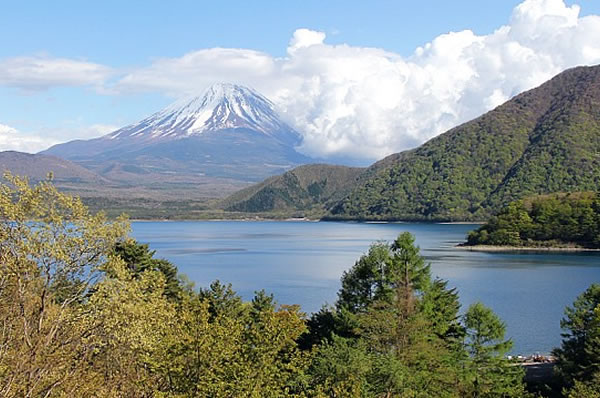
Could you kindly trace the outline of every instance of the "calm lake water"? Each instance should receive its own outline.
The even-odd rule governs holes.
[[[371,243],[380,240],[392,241],[403,230],[412,233],[431,267],[433,275],[448,280],[450,286],[458,288],[463,308],[476,301],[481,301],[492,309],[506,322],[509,336],[514,339],[514,354],[547,353],[560,343],[560,320],[566,307],[593,282],[600,283],[600,253],[541,254],[537,253],[481,253],[458,250],[453,247],[464,240],[466,234],[478,226],[470,225],[393,223],[387,224],[320,222],[246,222],[219,221],[215,222],[133,222],[133,236],[140,242],[147,243],[158,252],[156,256],[170,260],[199,287],[206,287],[215,279],[230,283],[244,299],[251,299],[254,291],[262,289],[274,294],[280,304],[300,304],[306,313],[316,311],[325,303],[334,304],[343,271],[349,269]]]

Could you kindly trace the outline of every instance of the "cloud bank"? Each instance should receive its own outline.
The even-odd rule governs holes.
[[[382,49],[328,44],[325,33],[306,29],[297,29],[289,41],[286,56],[277,58],[265,53],[248,49],[212,48],[190,52],[180,57],[155,59],[149,66],[133,69],[111,78],[112,68],[86,62],[44,58],[22,58],[0,61],[0,84],[40,88],[58,84],[97,86],[100,92],[115,94],[157,92],[174,97],[201,93],[204,88],[219,80],[252,86],[275,102],[284,118],[304,136],[301,151],[311,155],[328,158],[352,158],[366,162],[418,145],[456,125],[471,119],[495,107],[518,93],[537,86],[570,66],[600,64],[600,16],[580,17],[578,5],[567,6],[563,0],[526,0],[515,8],[507,24],[486,35],[478,35],[468,30],[441,35],[420,47],[407,57]]]

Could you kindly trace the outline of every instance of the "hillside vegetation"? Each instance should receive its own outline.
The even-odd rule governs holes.
[[[587,193],[558,194],[534,197],[512,202],[493,217],[483,226],[469,234],[467,245],[489,245],[537,247],[562,246],[577,246],[589,248],[600,248],[600,199],[596,193]]]
[[[362,180],[348,196],[332,207],[329,218],[336,219],[433,220],[484,220],[509,202],[529,195],[555,192],[596,190],[600,182],[600,65],[567,70],[541,86],[517,96],[506,103],[474,120],[459,126],[433,139],[416,149],[393,155],[373,165],[365,173],[370,175]]]
[[[221,205],[226,211],[255,213],[260,212],[285,212],[297,215],[314,215],[319,216],[324,214],[326,206],[341,199],[348,192],[364,169],[329,165],[317,164],[298,167],[279,176],[272,177],[259,184],[254,185],[238,192],[226,199]]]

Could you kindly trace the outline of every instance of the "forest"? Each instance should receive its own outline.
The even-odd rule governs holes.
[[[594,192],[579,192],[528,197],[522,200],[511,202],[485,224],[475,231],[471,232],[468,237],[467,245],[485,245],[527,247],[569,247],[600,248],[600,197]]]
[[[556,384],[530,392],[524,381],[524,370],[506,356],[512,341],[505,336],[505,324],[481,302],[462,311],[458,294],[445,280],[433,279],[429,267],[409,233],[402,233],[392,243],[376,243],[343,274],[337,302],[307,317],[297,305],[278,305],[272,296],[260,290],[249,303],[242,300],[229,285],[216,281],[208,287],[195,288],[169,261],[155,258],[151,248],[130,238],[128,220],[124,217],[109,221],[103,213],[91,214],[79,199],[60,193],[49,181],[30,186],[27,180],[7,175],[7,183],[0,185],[0,393],[2,397],[466,397],[525,397],[552,393],[573,398],[600,397],[600,285],[592,285],[565,311],[563,343],[556,351]]]

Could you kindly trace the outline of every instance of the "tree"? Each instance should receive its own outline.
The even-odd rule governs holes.
[[[320,397],[345,398],[359,398],[371,396],[368,378],[372,370],[374,357],[369,354],[366,346],[363,341],[359,340],[333,336],[331,340],[326,342],[319,346],[309,369],[313,386],[314,396]]]
[[[388,244],[382,243],[377,243],[370,246],[368,253],[360,257],[360,258],[349,271],[345,271],[341,279],[341,283],[342,287],[338,293],[337,305],[338,309],[343,307],[352,312],[357,313],[366,310],[366,308],[381,296],[385,285],[390,283],[389,275],[386,270],[390,255],[390,248]]]
[[[600,284],[592,284],[587,290],[577,297],[572,306],[565,309],[565,318],[561,320],[561,326],[563,330],[561,347],[554,350],[554,354],[557,358],[556,371],[568,388],[576,381],[584,383],[590,382],[596,374],[600,373]]]
[[[212,297],[201,294],[185,294],[181,303],[177,321],[166,351],[171,354],[164,372],[170,382],[168,388],[162,391],[183,396],[238,397],[284,397],[292,395],[302,396],[304,372],[309,363],[308,354],[298,350],[296,340],[306,327],[298,306],[282,306],[277,308],[271,296],[258,292],[252,303],[241,303],[237,311],[223,311],[221,306],[214,307],[214,297],[223,297],[222,284],[212,284],[218,293]],[[226,294],[229,302],[235,305],[237,296],[231,291],[232,295]]]
[[[433,332],[439,337],[449,344],[459,344],[464,334],[464,328],[461,324],[459,315],[460,305],[458,294],[455,288],[448,289],[448,282],[440,279],[435,279],[430,285],[424,293],[421,305],[423,313],[430,322]]]
[[[325,336],[325,341],[317,350],[315,360],[321,370],[325,368],[328,361],[343,361],[328,364],[329,369],[336,369],[326,377],[317,375],[328,387],[331,396],[455,396],[454,388],[460,381],[453,357],[458,357],[463,347],[455,341],[461,327],[458,318],[459,306],[455,292],[447,289],[444,281],[431,281],[430,270],[414,243],[414,237],[408,233],[403,233],[391,244],[379,242],[373,245],[342,278],[342,285],[335,311],[323,309],[308,322],[313,337]],[[332,352],[334,346],[345,355],[344,360]],[[357,357],[364,361],[361,368],[356,367]],[[360,377],[350,376],[355,371]],[[345,338],[338,337],[342,332]]]
[[[467,384],[473,397],[497,397],[501,396],[512,397],[518,397],[526,395],[523,383],[524,371],[503,356],[512,348],[512,340],[504,340],[505,328],[504,324],[489,308],[478,302],[470,306],[464,316],[465,333],[465,346],[471,360],[467,364]]]
[[[407,298],[416,290],[420,291],[424,290],[430,281],[430,267],[426,264],[424,259],[419,253],[419,248],[414,245],[414,238],[410,233],[406,232],[399,235],[392,244],[380,243],[372,245],[367,254],[362,256],[349,271],[345,272],[342,277],[342,286],[338,295],[337,308],[343,307],[354,313],[358,313],[367,309],[369,305],[379,300],[386,300],[391,301],[396,293],[398,288],[402,289]]]
[[[596,373],[589,381],[583,382],[576,379],[573,386],[570,390],[563,391],[565,396],[569,398],[600,398],[600,373]]]
[[[115,254],[121,258],[125,263],[127,267],[134,275],[138,277],[143,273],[147,271],[157,271],[163,274],[165,281],[165,286],[164,293],[169,299],[177,301],[182,292],[182,284],[178,277],[177,268],[171,263],[164,259],[154,259],[155,251],[151,251],[147,244],[141,244],[133,239],[127,239],[117,243],[115,249]]]
[[[66,393],[81,392],[80,382],[86,375],[86,365],[93,353],[87,340],[94,332],[79,321],[90,315],[89,309],[81,305],[91,293],[91,288],[101,277],[105,269],[119,260],[110,255],[113,247],[126,236],[129,227],[124,217],[109,223],[102,213],[91,215],[80,200],[58,192],[48,180],[31,187],[27,180],[6,174],[6,183],[0,184],[0,331],[0,396],[12,397],[50,396],[59,388]]]
[[[165,292],[166,285],[164,276],[160,271],[148,270],[138,274],[134,273],[122,262],[116,262],[106,277],[96,285],[93,293],[84,305],[89,315],[81,320],[92,332],[85,342],[94,349],[93,359],[87,365],[88,373],[101,381],[94,388],[93,396],[151,396],[169,385],[168,371],[170,367],[168,342],[179,337],[174,332],[178,320],[175,302],[167,298]]]

